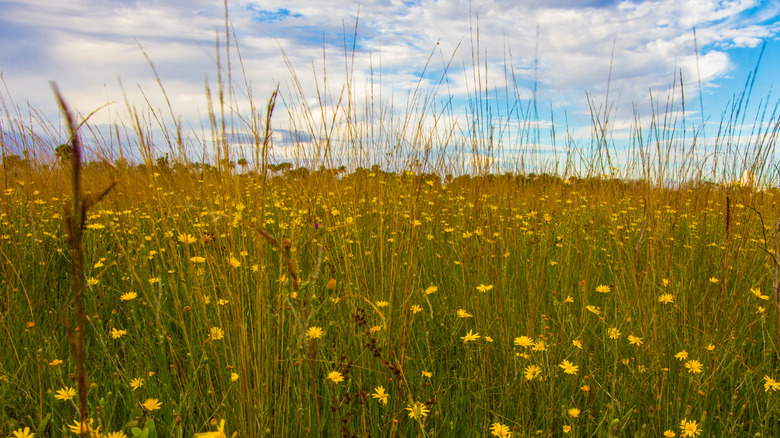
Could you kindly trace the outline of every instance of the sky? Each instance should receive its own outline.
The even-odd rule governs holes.
[[[567,135],[585,143],[592,137],[592,116],[609,114],[611,137],[627,140],[638,120],[646,124],[654,113],[664,113],[668,103],[680,113],[680,81],[682,77],[686,122],[713,132],[752,75],[763,50],[752,93],[754,105],[769,97],[780,62],[780,1],[657,0],[653,1],[569,0],[477,0],[326,2],[319,0],[228,1],[233,123],[246,125],[251,113],[250,100],[261,114],[275,88],[281,90],[274,115],[276,153],[282,158],[294,154],[291,142],[295,132],[306,131],[311,153],[324,154],[314,144],[330,127],[344,134],[351,120],[360,119],[360,131],[378,143],[380,126],[393,126],[413,149],[425,147],[403,121],[419,120],[429,132],[427,143],[446,143],[449,130],[462,137],[498,135],[508,152],[531,146],[548,153],[553,142],[551,127],[555,127],[558,144]],[[178,119],[185,130],[207,142],[208,112],[206,86],[217,102],[218,80],[228,78],[224,2],[201,0],[76,0],[72,1],[0,0],[0,68],[3,103],[14,108],[11,118],[29,119],[30,112],[59,126],[58,109],[48,81],[55,81],[72,107],[84,116],[93,112],[89,122],[103,129],[113,123],[132,126],[131,108],[138,110],[158,139],[160,128],[145,108],[153,108],[169,127]],[[367,156],[378,159],[383,152],[365,147]],[[190,147],[197,151],[202,145],[195,141]]]

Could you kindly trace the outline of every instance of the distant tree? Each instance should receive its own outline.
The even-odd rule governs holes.
[[[62,144],[55,148],[55,156],[57,160],[64,163],[70,161],[72,156],[72,146],[69,144]]]
[[[166,169],[168,168],[170,163],[169,162],[168,154],[167,153],[163,156],[159,157],[156,159],[156,163],[157,167]]]
[[[189,168],[185,165],[180,162],[175,162],[173,165],[173,169],[176,174],[181,174],[183,175],[189,173]]]
[[[310,174],[310,172],[308,168],[303,167],[299,167],[290,171],[288,174],[289,176],[294,178],[303,179],[307,178]]]
[[[231,170],[235,168],[236,164],[235,162],[225,159],[224,158],[221,162],[222,165],[225,170]]]
[[[7,155],[3,160],[3,167],[7,170],[13,170],[25,167],[29,164],[28,160],[23,159],[17,155]]]

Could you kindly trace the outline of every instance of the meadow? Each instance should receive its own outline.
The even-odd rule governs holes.
[[[85,124],[79,128],[87,146],[34,137],[7,114],[5,127],[19,143],[3,145],[0,250],[0,330],[0,434],[13,437],[48,436],[138,437],[389,436],[610,437],[780,436],[780,321],[778,317],[778,192],[772,166],[778,119],[759,114],[747,141],[735,128],[742,106],[727,114],[718,135],[724,157],[745,156],[741,164],[702,162],[712,156],[688,154],[697,140],[659,118],[652,139],[635,132],[632,153],[622,175],[610,158],[605,113],[594,113],[594,137],[579,163],[535,172],[491,166],[500,150],[482,153],[487,166],[468,164],[447,149],[485,151],[486,138],[443,141],[418,123],[418,142],[399,150],[400,129],[431,114],[409,111],[406,122],[386,122],[387,135],[375,146],[359,144],[360,121],[349,117],[354,107],[346,100],[336,110],[349,120],[327,138],[353,142],[354,148],[308,150],[307,165],[282,165],[269,144],[274,97],[263,114],[253,108],[248,124],[256,139],[256,159],[235,163],[218,109],[210,108],[216,160],[204,165],[175,153],[176,140],[150,145],[142,120],[127,125],[139,154],[133,159],[98,152],[102,140]],[[390,167],[361,158],[373,148],[393,159]],[[303,125],[313,116],[287,100],[284,107]],[[744,169],[758,177],[735,182]],[[432,154],[419,144],[439,144]],[[488,116],[477,108],[473,120]]]

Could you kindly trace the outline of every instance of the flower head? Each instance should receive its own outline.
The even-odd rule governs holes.
[[[190,234],[189,234],[182,233],[178,235],[178,238],[179,242],[186,244],[190,244],[194,243],[198,240]]]
[[[509,426],[501,424],[500,421],[492,424],[490,428],[492,436],[495,436],[501,438],[507,438],[511,437],[511,432]]]
[[[750,291],[755,297],[761,300],[769,300],[769,296],[761,294],[761,292],[759,288],[751,288]]]
[[[688,422],[687,418],[682,420],[680,424],[680,428],[682,432],[681,436],[686,437],[695,437],[699,435],[702,431],[699,427],[698,423],[693,420]]]
[[[470,314],[466,311],[467,310],[462,309],[458,309],[457,314],[458,318],[468,318],[474,316]]]
[[[481,285],[477,286],[477,290],[480,292],[487,292],[493,289],[493,284],[489,285],[479,284]]]
[[[379,386],[374,389],[375,392],[371,396],[379,401],[378,402],[384,405],[387,405],[388,401],[389,394],[386,392],[384,387],[383,386]]]
[[[697,374],[702,372],[703,367],[702,363],[696,360],[691,360],[685,363],[685,368],[687,368],[689,372],[690,373]]]
[[[586,305],[586,310],[587,310],[596,315],[600,315],[601,311],[602,310],[598,307],[591,305]]]
[[[120,298],[121,301],[130,301],[136,298],[137,297],[137,293],[135,292],[128,292],[126,293],[121,295]]]
[[[154,398],[147,398],[142,405],[143,408],[147,411],[151,411],[158,410],[160,409],[162,405],[160,401],[158,399]]]
[[[524,376],[527,380],[531,381],[541,374],[541,368],[536,365],[530,365],[525,368]]]
[[[596,287],[596,292],[603,293],[607,293],[611,292],[611,287],[607,285],[600,285]]]
[[[130,385],[133,390],[135,390],[139,389],[145,384],[145,380],[141,378],[135,378],[130,381]]]
[[[343,376],[340,372],[336,371],[332,371],[327,375],[327,379],[337,384],[340,382],[344,381],[344,377]]]
[[[567,412],[571,417],[576,418],[580,415],[580,409],[576,408],[571,408],[567,410]]]
[[[480,338],[480,335],[477,333],[473,333],[473,330],[471,330],[464,336],[460,338],[462,339],[464,344],[468,343],[466,342],[474,341]]]
[[[516,337],[514,340],[514,345],[526,348],[534,346],[534,342],[530,337],[526,336],[519,336],[521,337]]]
[[[405,409],[409,411],[408,417],[416,420],[420,420],[427,415],[430,411],[424,403],[418,401],[411,404],[409,404]]]
[[[66,388],[59,389],[55,395],[55,398],[61,400],[65,401],[70,400],[74,397],[75,397],[77,393],[75,389],[71,387],[64,387]]]
[[[96,433],[94,434],[99,435],[99,427],[93,427],[94,420],[90,419],[86,422],[82,423],[77,420],[74,420],[72,425],[70,424],[67,425],[68,429],[74,434],[81,435],[87,432]]]
[[[215,340],[219,340],[223,339],[224,335],[224,332],[221,328],[217,327],[211,327],[209,331],[209,337],[208,339],[213,341]]]
[[[574,364],[567,360],[563,360],[563,362],[558,366],[563,369],[566,374],[577,374],[578,370],[578,366],[572,365]]]
[[[210,432],[198,433],[194,435],[194,438],[228,438],[224,431],[225,425],[225,419],[221,419],[217,431]]]
[[[14,438],[34,438],[34,433],[32,432],[31,431],[29,427],[25,427],[24,429],[20,428],[12,432]]]
[[[632,334],[628,336],[629,343],[633,345],[640,346],[644,343],[642,342],[644,342],[642,338],[634,336],[633,334]]]
[[[324,332],[322,328],[317,326],[313,326],[315,327],[309,327],[306,332],[305,334],[307,339],[317,339],[323,336]]]
[[[765,380],[764,386],[765,392],[772,390],[772,391],[776,391],[780,390],[780,382],[778,382],[771,378],[767,375],[764,376],[764,382]]]

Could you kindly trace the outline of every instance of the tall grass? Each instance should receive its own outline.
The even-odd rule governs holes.
[[[611,138],[611,108],[592,104],[593,136],[586,145],[567,135],[564,166],[532,155],[531,109],[517,99],[507,120],[494,120],[484,64],[474,55],[471,110],[465,122],[457,119],[451,99],[440,99],[446,80],[427,95],[417,86],[403,104],[382,99],[369,82],[361,92],[346,56],[347,81],[334,96],[324,74],[313,110],[291,65],[290,86],[257,106],[247,85],[248,113],[239,113],[229,53],[218,45],[220,80],[209,96],[209,130],[197,139],[204,151],[195,161],[173,112],[127,105],[129,118],[105,135],[85,121],[78,130],[94,157],[81,168],[84,195],[101,193],[114,180],[117,189],[85,213],[83,313],[70,285],[77,257],[70,253],[63,204],[80,199],[75,168],[55,159],[54,150],[68,137],[33,111],[24,123],[19,108],[4,99],[2,212],[0,325],[7,341],[0,353],[0,417],[3,433],[22,433],[27,426],[38,436],[67,436],[74,420],[89,417],[92,436],[186,436],[216,430],[247,436],[501,436],[673,436],[778,436],[778,344],[777,208],[775,183],[772,166],[779,122],[774,107],[762,102],[751,126],[745,123],[751,84],[725,113],[714,141],[685,119],[681,78],[662,107],[655,105],[647,133],[638,115],[626,153]],[[67,389],[78,385],[78,355],[69,347],[67,325],[74,313],[83,317],[85,365],[90,384],[83,407]],[[280,167],[272,140],[274,112],[286,111],[296,136],[292,168]],[[246,167],[235,168],[231,139],[248,132],[254,146]],[[508,142],[513,136],[521,151],[508,161]],[[734,183],[747,169],[756,179]],[[151,137],[155,129],[165,133],[163,143]]]

